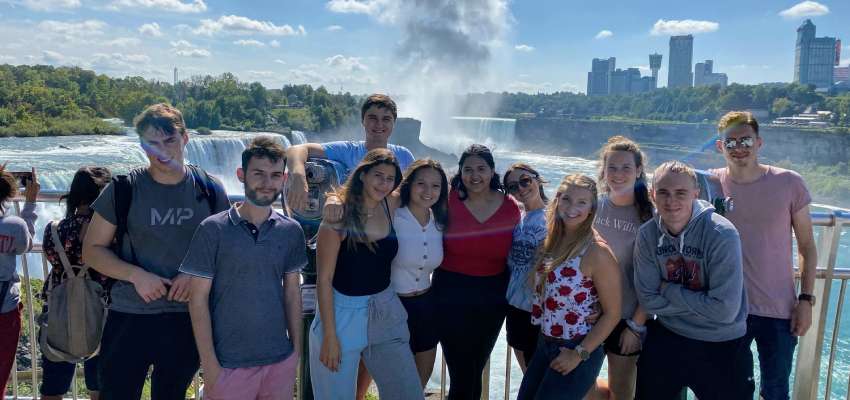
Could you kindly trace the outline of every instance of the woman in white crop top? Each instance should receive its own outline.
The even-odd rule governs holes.
[[[429,159],[421,159],[411,164],[406,171],[398,192],[402,206],[396,211],[393,222],[399,244],[398,252],[392,263],[391,282],[407,311],[411,346],[423,387],[432,373],[436,355],[437,335],[433,295],[430,291],[431,281],[431,274],[440,264],[443,258],[442,230],[446,223],[447,215],[448,184],[446,175],[439,162]]]

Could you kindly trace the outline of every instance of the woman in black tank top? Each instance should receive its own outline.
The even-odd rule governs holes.
[[[390,267],[398,249],[398,243],[392,223],[392,219],[386,198],[377,206],[382,209],[389,227],[389,233],[382,238],[371,242],[373,249],[369,248],[369,243],[358,241],[353,235],[347,235],[344,229],[337,232],[345,237],[340,245],[333,277],[332,286],[336,291],[349,296],[362,296],[376,294],[386,289],[390,284]]]
[[[335,193],[341,202],[344,210],[342,219],[337,223],[323,222],[319,230],[317,249],[317,283],[318,313],[310,329],[310,369],[315,399],[354,399],[358,368],[361,358],[377,384],[381,398],[394,399],[423,399],[422,389],[409,344],[406,312],[390,284],[391,263],[399,249],[392,223],[392,216],[396,205],[387,201],[387,196],[397,188],[401,180],[401,172],[394,154],[386,149],[375,149],[368,152],[340,190]]]

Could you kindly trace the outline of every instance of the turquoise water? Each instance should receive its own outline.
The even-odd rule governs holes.
[[[10,170],[28,170],[30,165],[37,166],[43,189],[66,189],[76,168],[82,165],[104,165],[115,171],[122,172],[146,162],[135,135],[130,132],[127,136],[103,137],[13,138],[0,139],[0,162],[9,161]],[[212,136],[193,136],[187,149],[187,158],[223,179],[229,193],[241,193],[241,187],[235,179],[235,171],[242,149],[253,134],[233,132],[217,132]],[[560,156],[542,155],[510,150],[509,146],[503,145],[506,133],[499,129],[492,137],[481,137],[488,133],[479,131],[466,135],[469,140],[492,143],[496,150],[497,170],[502,171],[513,162],[524,161],[537,168],[548,181],[547,190],[550,194],[564,175],[571,173],[581,173],[596,176],[597,160]],[[850,320],[850,312],[844,311],[840,317],[842,328],[838,334],[836,358],[831,394],[832,398],[845,398],[850,374]],[[503,332],[491,358],[490,399],[504,399],[506,346]],[[829,309],[820,386],[821,398],[824,394],[827,359],[832,335],[840,281],[833,285]],[[46,221],[62,216],[59,205],[39,205],[38,232],[40,236]],[[850,267],[850,237],[843,231],[837,266]],[[515,396],[522,377],[516,362],[512,360],[510,384],[511,399]],[[30,272],[37,277],[41,276],[41,260],[37,257],[30,257]],[[429,388],[439,390],[439,359]],[[451,142],[452,148],[440,149],[457,152],[457,143]],[[426,143],[438,143],[441,141],[424,138]],[[601,376],[608,376],[604,368]],[[718,166],[723,161],[718,158]]]

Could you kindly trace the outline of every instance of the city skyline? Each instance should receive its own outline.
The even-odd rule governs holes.
[[[552,0],[531,3],[501,0],[479,0],[464,2],[437,0],[426,5],[386,0],[294,0],[290,1],[260,0],[237,2],[207,0],[0,0],[0,37],[9,38],[0,44],[0,63],[25,64],[76,65],[113,76],[137,76],[171,82],[175,66],[184,80],[190,76],[231,72],[244,81],[258,81],[271,88],[287,83],[304,83],[357,93],[416,91],[405,80],[429,81],[415,76],[454,69],[462,71],[451,83],[463,82],[465,91],[553,92],[558,91],[586,92],[589,60],[615,57],[619,69],[637,68],[643,76],[651,76],[648,55],[656,52],[665,58],[656,84],[661,88],[668,83],[669,36],[694,34],[693,61],[713,60],[715,69],[727,74],[729,83],[792,82],[793,78],[796,30],[807,17],[813,20],[819,36],[850,38],[850,3],[835,1],[741,1],[719,0],[710,4],[654,1],[638,4],[624,4],[603,0],[590,5],[568,5]],[[841,67],[850,64],[850,45],[842,48]]]

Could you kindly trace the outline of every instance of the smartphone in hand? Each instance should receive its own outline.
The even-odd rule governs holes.
[[[28,182],[32,181],[33,176],[31,171],[24,171],[14,172],[10,172],[15,178],[18,182],[20,191],[26,188]]]

